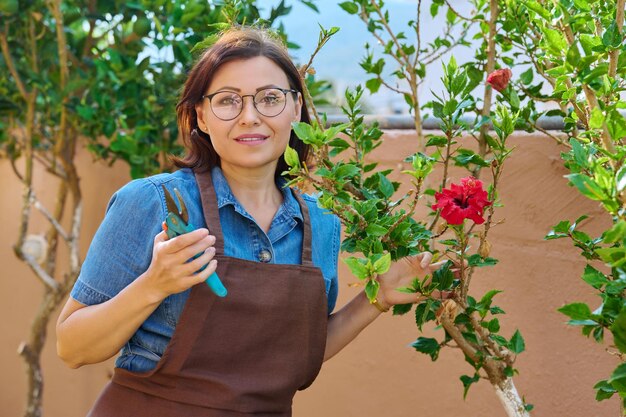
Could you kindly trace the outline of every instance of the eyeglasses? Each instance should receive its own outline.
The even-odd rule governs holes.
[[[211,110],[216,117],[224,121],[233,120],[241,114],[243,107],[243,98],[252,96],[255,109],[262,115],[268,117],[274,117],[279,115],[286,108],[286,99],[287,93],[297,93],[297,90],[272,87],[259,90],[256,94],[243,95],[230,91],[219,91],[215,93],[202,96],[203,99],[209,99]]]

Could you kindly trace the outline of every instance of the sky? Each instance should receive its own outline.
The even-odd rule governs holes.
[[[340,27],[340,31],[328,42],[317,56],[313,65],[319,77],[331,81],[341,96],[346,87],[352,87],[359,83],[364,84],[369,77],[358,64],[365,55],[364,44],[375,45],[376,41],[366,29],[365,25],[357,16],[348,14],[337,4],[341,1],[331,0],[319,0],[315,2],[320,11],[319,15],[299,2],[292,0],[286,3],[293,6],[292,13],[281,19],[290,40],[300,45],[302,49],[290,51],[298,63],[306,63],[317,44],[320,23],[326,29],[335,26]],[[413,0],[389,0],[385,2],[390,15],[390,25],[396,32],[408,29],[407,22],[416,19],[417,2]],[[373,97],[367,98],[368,105],[377,113],[393,113],[399,111],[405,113],[408,109],[401,96],[383,88]],[[431,90],[440,91],[441,62],[434,62],[431,66],[427,77],[418,92],[422,103],[433,98]],[[443,21],[432,21],[428,11],[431,1],[425,0],[422,5],[422,43],[432,40],[439,32],[429,28],[443,28]],[[473,52],[468,48],[460,47],[455,50],[454,55],[458,62],[469,61]],[[469,15],[468,2],[452,0],[458,10]],[[389,57],[385,72],[393,72],[394,64]],[[448,53],[444,58],[445,62],[450,58]],[[278,4],[278,1],[272,1],[267,4]]]

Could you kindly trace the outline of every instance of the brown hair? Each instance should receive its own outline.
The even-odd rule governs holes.
[[[288,79],[289,87],[302,93],[303,89],[300,74],[290,58],[287,49],[279,38],[267,30],[247,27],[232,28],[222,34],[215,44],[204,52],[191,70],[186,81],[179,101],[176,107],[178,125],[186,150],[185,156],[181,158],[172,157],[173,163],[180,168],[193,168],[204,171],[220,164],[219,156],[215,151],[209,135],[199,129],[195,107],[201,100],[219,67],[228,62],[239,59],[246,59],[263,56],[273,61],[284,71]],[[302,165],[306,163],[310,147],[299,139],[292,130],[288,145],[296,150]],[[289,169],[282,156],[276,168],[276,176]],[[308,111],[304,101],[301,113],[301,122],[310,123]]]

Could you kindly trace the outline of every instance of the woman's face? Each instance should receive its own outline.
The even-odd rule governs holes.
[[[231,120],[221,120],[213,112],[208,98],[203,99],[196,107],[198,125],[201,130],[209,135],[216,152],[220,156],[222,169],[269,169],[273,173],[279,158],[284,152],[289,141],[292,122],[299,121],[302,104],[302,99],[299,92],[296,99],[292,93],[287,93],[285,109],[278,115],[273,117],[265,116],[258,112],[250,95],[254,95],[261,90],[270,87],[285,89],[290,89],[287,76],[279,66],[268,58],[261,56],[253,58],[236,60],[224,64],[218,69],[204,94],[208,95],[220,92],[236,93],[243,97],[243,107],[240,114]],[[214,96],[213,107],[220,105]]]

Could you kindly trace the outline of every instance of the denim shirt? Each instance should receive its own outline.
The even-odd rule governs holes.
[[[182,169],[171,174],[162,174],[132,181],[116,192],[110,200],[105,217],[92,241],[77,281],[71,293],[72,298],[85,305],[99,304],[112,298],[148,269],[151,261],[154,236],[159,233],[167,212],[162,183],[172,192],[176,186],[186,202],[190,223],[197,227],[206,227],[200,196],[194,174],[190,169]],[[284,187],[285,179],[279,179],[277,184],[283,195],[283,202],[272,221],[269,231],[265,233],[235,198],[221,170],[213,167],[212,178],[217,198],[220,221],[224,238],[225,255],[259,262],[262,254],[267,262],[267,251],[271,256],[269,262],[279,264],[300,264],[303,233],[303,220],[299,205],[290,188]],[[155,367],[171,338],[190,290],[167,297],[124,346],[115,366],[138,372],[145,372]],[[333,311],[337,296],[337,266],[340,238],[340,226],[338,218],[318,207],[316,197],[302,195],[309,209],[312,233],[312,259],[315,266],[321,269],[325,282],[329,314]]]

